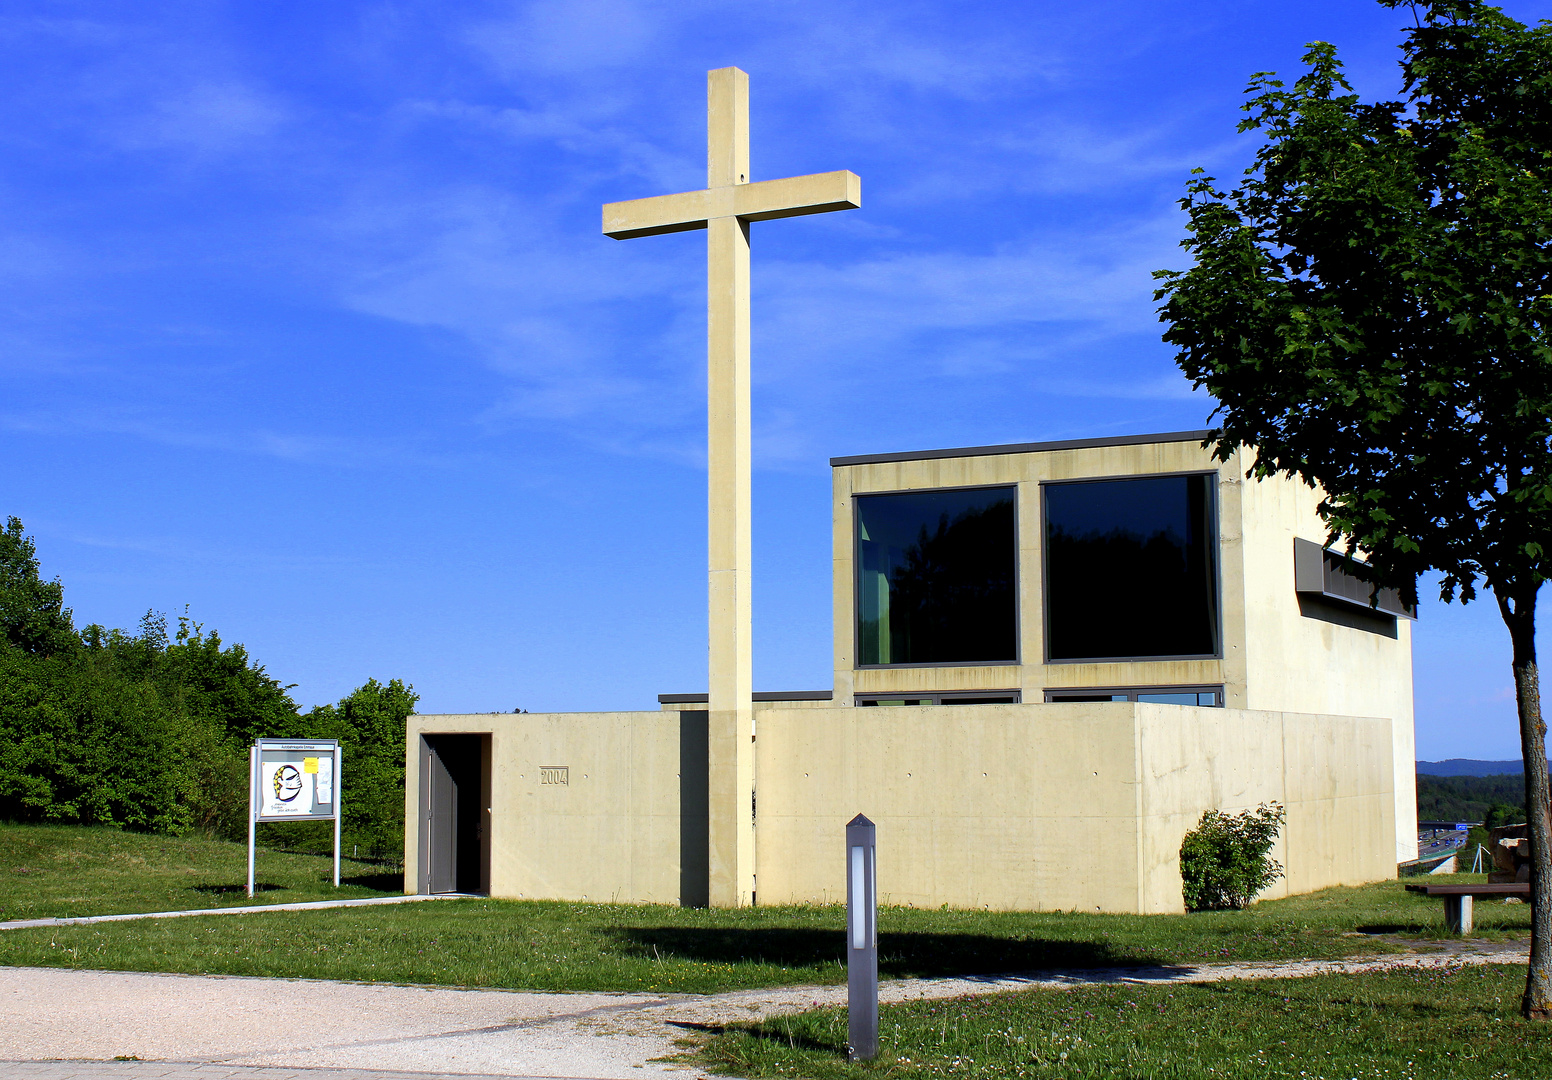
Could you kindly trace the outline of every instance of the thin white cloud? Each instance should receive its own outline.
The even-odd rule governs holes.
[[[524,5],[504,18],[480,20],[464,28],[460,37],[499,70],[509,73],[593,74],[602,69],[619,69],[638,62],[660,43],[665,22],[684,15],[685,5],[649,7],[629,0],[541,0]]]
[[[0,411],[0,430],[55,437],[70,437],[88,433],[119,435],[162,446],[267,457],[295,463],[346,468],[410,463],[428,464],[437,456],[406,445],[405,437],[374,439],[276,431],[259,427],[212,430],[191,419],[151,416],[148,409],[125,406],[96,407],[83,403],[69,408]]]
[[[270,142],[280,132],[287,118],[286,110],[269,94],[231,79],[201,80],[177,88],[149,103],[143,113],[128,117],[118,132],[122,144],[130,148],[171,147],[223,155],[249,150]]]
[[[358,312],[453,333],[507,386],[478,419],[490,427],[537,422],[610,452],[660,454],[683,462],[699,457],[703,381],[702,248],[699,236],[668,238],[626,251],[594,234],[560,230],[545,208],[532,209],[499,192],[471,188],[421,201],[413,214],[388,193],[360,205],[339,227],[354,249],[354,270],[344,274],[341,299]],[[1096,235],[1027,238],[984,253],[914,250],[824,261],[756,260],[756,385],[777,413],[762,417],[763,439],[796,447],[808,443],[826,421],[797,407],[793,395],[828,409],[853,386],[887,368],[903,379],[978,385],[1043,368],[1066,349],[1156,330],[1150,271],[1171,259],[1176,222],[1170,214]],[[1177,385],[1133,380],[1111,396],[1147,399],[1190,397],[1183,380]],[[1038,381],[1044,391],[1089,396],[1104,393],[1099,380]],[[908,371],[898,370],[902,355],[914,358]]]

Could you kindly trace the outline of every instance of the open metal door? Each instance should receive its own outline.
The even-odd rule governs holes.
[[[431,893],[457,892],[458,844],[458,785],[448,765],[431,740],[427,739],[425,756],[425,816],[420,826],[424,831],[426,885],[424,891]]]

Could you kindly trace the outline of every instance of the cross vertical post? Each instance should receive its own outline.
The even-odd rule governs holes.
[[[749,224],[735,216],[718,216],[708,221],[708,602],[708,758],[709,896],[712,906],[742,907],[752,903],[754,894],[751,543],[750,245]],[[748,76],[736,67],[708,72],[708,189],[747,184],[749,175]]]
[[[603,207],[603,232],[616,240],[698,229],[707,229],[708,500],[708,803],[709,903],[718,907],[747,906],[755,900],[754,791],[752,684],[750,373],[750,223],[860,207],[860,179],[846,170],[760,182],[750,182],[747,74],[734,66],[708,72],[708,187],[701,190],[607,204]]]

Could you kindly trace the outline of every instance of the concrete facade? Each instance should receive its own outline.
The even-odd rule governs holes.
[[[425,850],[422,843],[421,736],[431,733],[482,734],[489,736],[489,783],[485,827],[489,848],[486,892],[499,897],[680,903],[685,830],[700,836],[700,875],[705,878],[705,714],[698,714],[699,774],[681,768],[681,715],[659,711],[610,713],[431,715],[410,717],[407,745],[406,848],[406,892],[425,891]],[[546,782],[545,769],[566,768],[566,783]],[[688,793],[681,781],[686,770],[692,774]]]
[[[1225,705],[1232,708],[1390,718],[1392,725],[1396,861],[1416,858],[1415,760],[1410,622],[1300,597],[1295,591],[1293,541],[1296,537],[1324,545],[1327,532],[1315,509],[1319,495],[1292,479],[1246,480],[1249,461],[1242,452],[1220,463],[1201,445],[1203,433],[1181,433],[1135,441],[933,452],[937,456],[905,455],[834,459],[833,477],[834,696],[838,704],[857,694],[1013,690],[1026,702],[1043,702],[1047,690],[1222,685]],[[1219,658],[1096,663],[1046,662],[1040,485],[1047,482],[1205,472],[1217,475],[1222,650]],[[854,496],[868,493],[1012,484],[1018,489],[1020,663],[914,667],[859,667],[854,663]]]
[[[757,900],[762,904],[843,902],[846,888],[839,828],[860,806],[879,827],[880,899],[884,903],[969,908],[1157,913],[1182,911],[1178,856],[1181,838],[1207,808],[1236,811],[1274,800],[1285,804],[1289,819],[1274,853],[1288,873],[1264,895],[1278,896],[1390,877],[1394,817],[1389,720],[1117,702],[1098,704],[945,705],[905,709],[809,708],[760,710],[755,756],[758,813],[754,818]],[[490,801],[491,895],[517,898],[698,904],[706,902],[705,712],[669,710],[659,712],[411,717],[410,744],[435,731],[489,734],[492,759]],[[562,763],[570,774],[565,785],[541,783],[541,772]],[[419,851],[414,799],[407,815],[407,852]],[[406,889],[421,889],[420,860],[409,857]]]
[[[805,695],[754,695],[734,759],[747,762],[749,798],[728,798],[727,732],[702,695],[665,695],[658,712],[410,717],[407,748],[406,889],[428,891],[426,734],[482,735],[481,881],[494,896],[681,904],[834,902],[845,898],[839,840],[843,823],[862,811],[879,825],[880,896],[888,903],[1036,910],[1071,909],[1150,913],[1182,910],[1177,853],[1181,838],[1208,808],[1236,812],[1275,799],[1289,811],[1275,855],[1288,871],[1268,897],[1387,878],[1416,851],[1410,622],[1296,590],[1294,541],[1325,542],[1314,492],[1291,480],[1246,481],[1246,460],[1213,461],[1198,432],[1149,437],[836,459],[833,472],[834,689]],[[1041,485],[1048,481],[1209,473],[1215,478],[1221,650],[1212,657],[1069,663],[1046,659]],[[1016,487],[1019,659],[1001,664],[858,666],[854,646],[854,498],[864,494],[995,485]],[[1221,686],[1224,708],[1128,702],[1045,702],[1050,691]],[[950,693],[1004,691],[1018,703],[858,708],[856,695]],[[731,895],[718,838],[738,837],[750,893]]]

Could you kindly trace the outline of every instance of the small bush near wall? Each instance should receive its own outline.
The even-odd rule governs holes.
[[[1242,909],[1254,900],[1257,894],[1283,875],[1283,867],[1268,855],[1286,817],[1284,806],[1275,802],[1262,804],[1254,810],[1232,815],[1215,810],[1205,812],[1197,826],[1185,835],[1179,852],[1185,905],[1192,911]]]

